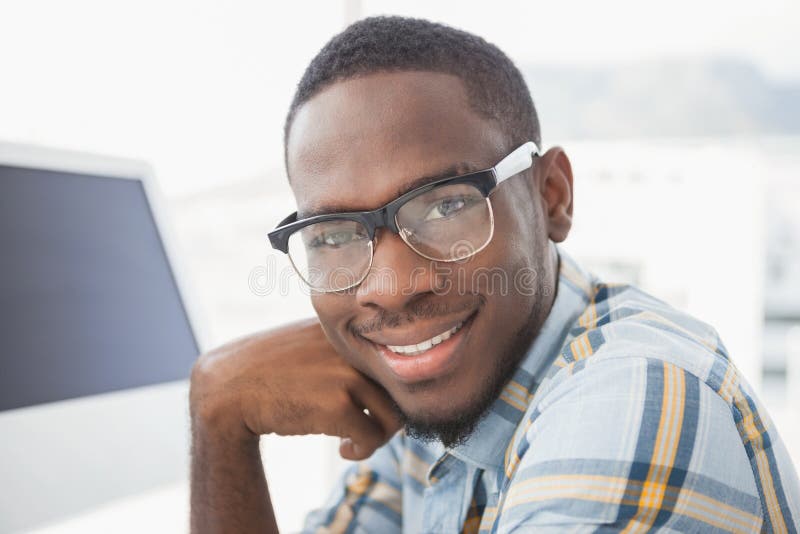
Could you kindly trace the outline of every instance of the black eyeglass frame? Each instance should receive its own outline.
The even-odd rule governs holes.
[[[417,197],[441,186],[448,185],[472,185],[486,198],[497,185],[493,169],[489,169],[464,175],[437,180],[414,189],[404,194],[383,206],[372,211],[347,212],[317,215],[297,221],[297,212],[292,214],[281,222],[275,230],[271,231],[268,235],[273,248],[288,254],[288,240],[293,233],[307,226],[322,222],[334,220],[348,220],[361,223],[368,233],[370,240],[374,240],[376,229],[385,227],[399,235],[400,231],[396,219],[396,215],[403,205]]]
[[[491,168],[462,175],[441,179],[421,186],[398,197],[385,205],[374,210],[325,214],[318,215],[298,220],[296,211],[281,221],[275,229],[267,234],[273,248],[288,254],[288,242],[291,235],[303,228],[317,223],[334,220],[348,220],[361,223],[367,231],[371,241],[374,241],[376,229],[384,227],[401,236],[401,231],[397,224],[396,215],[403,205],[415,198],[436,188],[446,185],[459,185],[464,184],[473,186],[487,199],[492,191],[503,181],[533,166],[535,159],[540,156],[538,147],[531,141],[516,150],[507,158],[511,167],[498,174],[500,168],[506,160]]]

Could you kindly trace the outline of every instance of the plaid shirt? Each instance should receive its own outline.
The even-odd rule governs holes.
[[[800,519],[800,486],[792,462],[770,419],[732,362],[714,329],[631,286],[605,284],[585,272],[559,248],[560,264],[558,292],[551,312],[516,373],[466,443],[446,451],[440,443],[423,443],[399,433],[367,460],[350,465],[325,506],[308,514],[304,532],[426,533],[489,532],[642,532],[656,530],[675,532],[797,532]]]

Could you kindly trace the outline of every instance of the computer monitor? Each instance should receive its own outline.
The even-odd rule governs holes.
[[[0,142],[0,437],[0,532],[28,528],[185,475],[188,443],[186,380],[200,348],[196,333],[196,313],[187,300],[184,275],[178,268],[150,168],[138,161]]]

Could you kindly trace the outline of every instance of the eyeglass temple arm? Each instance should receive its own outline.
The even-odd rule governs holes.
[[[517,148],[495,166],[494,169],[497,184],[531,167],[533,163],[533,157],[539,154],[540,149],[534,142],[530,141]]]

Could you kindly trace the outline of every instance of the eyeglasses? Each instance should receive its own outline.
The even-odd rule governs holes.
[[[376,242],[376,229],[384,227],[399,235],[408,246],[423,258],[439,262],[463,261],[483,250],[491,241],[494,231],[494,218],[489,195],[500,183],[532,166],[535,157],[539,157],[539,149],[534,142],[529,141],[516,149],[490,169],[438,180],[414,189],[383,206],[371,211],[349,212],[319,215],[299,220],[296,212],[284,219],[268,236],[272,247],[287,254],[296,272],[310,289],[323,293],[343,291],[359,285],[370,271]]]

